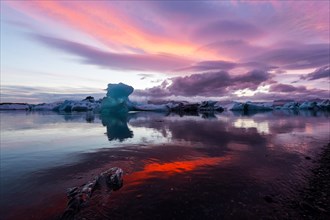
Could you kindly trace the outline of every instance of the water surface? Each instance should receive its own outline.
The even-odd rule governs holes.
[[[248,218],[291,215],[290,210],[284,210],[285,204],[290,198],[294,198],[306,182],[321,147],[329,142],[329,112],[289,112],[276,111],[272,112],[244,115],[237,113],[225,112],[221,114],[209,114],[184,116],[155,113],[138,112],[119,116],[104,116],[87,113],[61,114],[50,112],[33,113],[19,112],[0,112],[1,124],[1,219],[58,219],[66,207],[66,189],[86,183],[96,175],[111,167],[117,166],[122,168],[125,172],[123,188],[106,196],[106,200],[95,199],[79,214],[89,219],[109,218],[114,219],[170,219],[197,219],[203,217],[213,219]],[[267,200],[271,196],[272,201]]]

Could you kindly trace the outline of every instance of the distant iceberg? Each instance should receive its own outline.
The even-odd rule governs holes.
[[[273,106],[271,104],[267,103],[261,103],[245,102],[247,103],[234,102],[231,106],[230,104],[228,109],[232,111],[269,111],[273,110]]]
[[[56,102],[52,103],[44,103],[35,105],[31,105],[31,110],[40,111],[52,111],[60,106],[58,105],[61,105],[61,102]]]
[[[295,110],[299,109],[299,103],[297,102],[287,102],[289,103],[285,103],[281,108],[283,110]]]
[[[308,110],[317,110],[318,108],[317,102],[313,102],[305,101],[307,102],[303,102],[299,107],[299,109]]]
[[[30,110],[30,105],[25,103],[0,103],[0,110]]]
[[[283,105],[280,109],[285,110],[311,110],[315,111],[320,110],[330,110],[330,100],[326,99],[328,100],[318,101],[320,102],[312,101],[305,101],[300,104],[301,103],[295,102],[289,102]]]
[[[330,100],[328,99],[326,100],[324,100],[318,103],[317,104],[320,109],[325,110],[330,110]]]
[[[101,105],[101,101],[95,101],[93,97],[90,96],[85,99],[80,101],[69,100],[65,100],[65,101],[61,103],[57,103],[41,104],[32,106],[31,110],[57,111],[60,112],[82,112],[91,111],[98,112],[100,109]]]

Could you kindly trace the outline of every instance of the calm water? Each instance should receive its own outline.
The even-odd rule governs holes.
[[[58,219],[66,207],[66,189],[86,183],[96,175],[111,167],[117,166],[122,168],[125,172],[123,188],[105,196],[106,200],[92,199],[90,206],[81,211],[81,215],[89,219],[109,218],[114,219],[197,219],[204,217],[211,219],[250,218],[272,216],[285,216],[285,204],[288,198],[293,198],[302,187],[315,163],[314,159],[323,145],[329,142],[329,113],[295,112],[272,112],[249,115],[234,114],[230,112],[215,115],[183,116],[152,113],[134,113],[119,117],[95,115],[83,113],[63,115],[52,113],[0,112],[1,122],[1,214],[0,219]],[[271,197],[274,202],[268,203],[264,197]],[[305,160],[307,155],[313,160]]]

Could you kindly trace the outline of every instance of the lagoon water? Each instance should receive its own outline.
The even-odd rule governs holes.
[[[124,184],[122,188],[107,195],[102,199],[92,199],[88,207],[84,208],[79,215],[89,219],[198,219],[202,217],[209,219],[228,219],[264,217],[271,216],[287,217],[294,216],[286,204],[298,194],[305,184],[317,157],[323,146],[330,141],[329,112],[289,112],[277,111],[246,115],[238,113],[226,112],[220,114],[188,115],[181,116],[172,114],[137,112],[119,116],[105,116],[86,113],[59,114],[52,112],[7,112],[0,112],[1,122],[1,194],[0,199],[1,219],[59,219],[66,207],[66,189],[86,183],[103,171],[116,166],[124,170]]]

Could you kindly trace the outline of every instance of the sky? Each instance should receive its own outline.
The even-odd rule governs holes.
[[[104,97],[108,83],[124,83],[134,87],[133,99],[148,100],[164,99],[169,100],[238,100],[267,101],[281,99],[292,99],[299,100],[321,98],[329,98],[330,72],[329,68],[330,52],[330,4],[328,0],[305,1],[246,1],[242,0],[214,1],[53,1],[9,1],[1,0],[1,102],[21,102],[36,103],[56,101],[67,99],[81,99],[89,95],[99,98]]]

